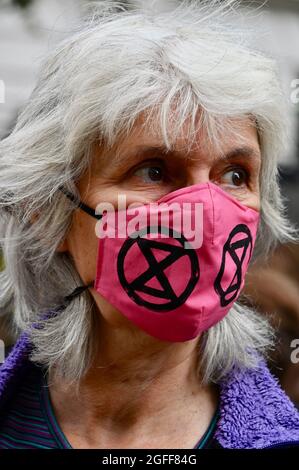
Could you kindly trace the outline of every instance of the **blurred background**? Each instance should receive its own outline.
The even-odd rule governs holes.
[[[0,0],[0,140],[8,135],[13,127],[18,113],[28,98],[35,84],[37,71],[42,57],[57,42],[70,32],[83,11],[85,0]],[[290,117],[289,130],[289,145],[284,155],[280,156],[280,180],[282,192],[286,200],[288,215],[292,222],[299,227],[299,0],[276,0],[256,1],[240,1],[246,13],[246,22],[251,23],[261,34],[256,35],[256,46],[269,54],[277,60]],[[294,340],[298,339],[299,347],[299,245],[295,244],[279,247],[267,264],[253,266],[247,277],[245,292],[248,303],[258,308],[262,314],[267,316],[278,331],[276,347],[268,361],[273,372],[279,379],[283,387],[299,408],[299,352],[297,362],[292,355]],[[0,319],[0,337],[8,344],[14,341],[9,332],[9,315]],[[173,0],[158,0],[155,7],[163,10],[180,1]],[[148,3],[149,0],[126,1],[129,9],[132,4]],[[0,256],[0,270],[3,264]]]

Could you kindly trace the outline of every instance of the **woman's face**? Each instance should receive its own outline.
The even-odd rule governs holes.
[[[245,205],[259,211],[260,205],[259,180],[261,156],[257,132],[250,119],[241,121],[236,121],[230,131],[224,135],[221,141],[221,152],[211,145],[207,145],[205,137],[200,130],[190,153],[186,152],[186,142],[184,138],[184,128],[173,146],[173,150],[167,153],[160,136],[147,134],[145,126],[136,125],[133,132],[118,146],[117,151],[104,152],[99,148],[95,148],[92,162],[88,172],[80,180],[78,186],[82,201],[94,209],[100,202],[109,202],[116,206],[120,194],[125,195],[127,206],[133,202],[144,203],[153,202],[170,192],[186,186],[210,181],[220,186]],[[59,246],[59,251],[69,251],[84,284],[91,283],[95,278],[97,253],[99,241],[95,232],[96,220],[81,210],[76,210],[71,228],[64,242]],[[106,301],[94,288],[90,290],[104,319],[113,326],[125,325],[129,328],[137,328]]]

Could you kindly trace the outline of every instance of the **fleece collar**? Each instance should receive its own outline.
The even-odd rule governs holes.
[[[263,359],[261,359],[256,369],[233,370],[220,384],[220,417],[217,427],[215,437],[222,447],[233,449],[265,448],[264,447],[285,445],[289,443],[299,444],[299,413],[279,385],[277,379],[272,376]],[[23,333],[12,350],[0,369],[0,412],[4,409],[6,401],[16,389],[29,368],[32,364],[29,359],[29,355],[32,349],[32,345],[29,340],[27,334]]]
[[[291,443],[299,445],[299,415],[298,411],[282,389],[277,380],[270,372],[264,360],[260,359],[258,368],[254,369],[233,370],[229,376],[221,383],[220,392],[220,409],[221,417],[215,437],[223,447],[234,449],[248,449],[252,448],[259,449],[271,446],[276,447]]]

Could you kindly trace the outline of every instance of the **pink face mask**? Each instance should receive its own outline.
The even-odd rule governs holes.
[[[168,217],[163,216],[163,209],[154,216],[151,204],[143,205],[143,217],[138,219],[137,230],[133,218],[132,211],[124,210],[122,218],[106,213],[103,217],[95,214],[94,210],[82,203],[78,207],[98,219],[106,234],[115,233],[114,237],[99,238],[96,278],[92,286],[112,305],[128,319],[147,333],[160,340],[175,342],[191,340],[220,321],[228,312],[238,297],[243,287],[248,264],[253,251],[259,219],[259,213],[241,203],[218,186],[210,182],[185,187],[170,193],[155,202],[158,207],[162,204],[173,207],[172,211],[167,211]],[[189,222],[196,228],[199,206],[201,210],[201,225],[202,237],[197,236],[196,244],[184,229],[183,216],[187,216]],[[89,286],[83,286],[65,299],[70,300]],[[74,197],[62,187],[64,193],[74,201]],[[178,214],[182,217],[180,226]]]

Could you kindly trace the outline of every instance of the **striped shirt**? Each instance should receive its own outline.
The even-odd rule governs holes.
[[[72,447],[62,431],[56,419],[51,402],[47,384],[46,375],[42,369],[36,365],[32,364],[18,390],[16,396],[10,397],[10,400],[6,403],[5,410],[0,417],[0,449],[71,449]],[[213,438],[219,416],[219,412],[217,410],[206,432],[198,442],[194,448],[209,448],[218,447],[216,442]]]

